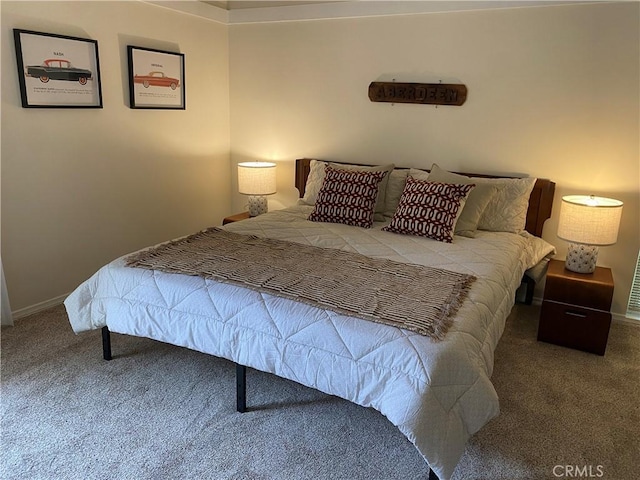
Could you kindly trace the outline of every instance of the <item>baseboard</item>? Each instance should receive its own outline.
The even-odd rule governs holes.
[[[612,313],[612,318],[614,322],[620,323],[636,327],[640,327],[640,320],[637,320],[629,318],[624,315],[620,314]]]
[[[60,304],[65,300],[69,293],[67,293],[57,297],[26,307],[13,311],[12,314],[13,320],[15,320],[37,313]]]

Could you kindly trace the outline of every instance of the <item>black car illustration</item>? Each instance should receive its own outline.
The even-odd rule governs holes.
[[[85,85],[92,76],[92,72],[88,70],[73,67],[70,61],[63,59],[46,59],[42,65],[32,66],[28,66],[26,74],[32,77],[39,78],[42,83],[46,83],[53,80],[78,81],[81,85]]]

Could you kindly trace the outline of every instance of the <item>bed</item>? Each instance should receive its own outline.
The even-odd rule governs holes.
[[[490,380],[495,349],[523,278],[553,255],[555,249],[540,238],[544,221],[550,216],[555,184],[547,179],[525,179],[523,211],[513,213],[525,228],[514,232],[482,230],[451,232],[450,242],[384,230],[395,224],[409,182],[429,186],[444,179],[464,182],[459,174],[432,167],[431,173],[388,166],[349,166],[308,159],[296,160],[296,185],[300,192],[300,204],[222,227],[225,234],[278,242],[291,242],[289,249],[316,247],[427,269],[435,268],[472,279],[463,299],[452,316],[447,332],[438,338],[392,324],[364,319],[360,316],[240,284],[203,276],[127,266],[131,254],[112,261],[78,287],[64,302],[75,333],[102,328],[105,359],[111,356],[109,331],[154,339],[231,360],[238,365],[238,410],[245,409],[244,368],[249,367],[280,376],[381,412],[410,440],[428,464],[429,478],[450,479],[469,438],[500,412],[498,398]],[[317,213],[330,175],[356,175],[364,171],[384,171],[385,184],[378,189],[370,228],[340,223],[308,220]],[[491,198],[483,209],[505,207],[494,201],[498,192],[514,178],[464,175],[469,184],[486,184]],[[470,200],[459,209],[472,208]]]

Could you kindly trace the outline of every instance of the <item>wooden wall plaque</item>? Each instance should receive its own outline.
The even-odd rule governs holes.
[[[466,100],[467,96],[467,89],[465,85],[461,84],[435,84],[413,83],[385,82],[373,82],[369,85],[368,98],[373,102],[402,103],[461,106]]]

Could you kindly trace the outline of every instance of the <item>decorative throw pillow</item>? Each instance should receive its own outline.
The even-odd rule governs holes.
[[[385,202],[384,217],[392,217],[397,208],[406,183],[407,178],[409,175],[419,180],[428,180],[429,172],[412,168],[405,168],[403,169],[394,169],[390,174],[388,179]]]
[[[475,184],[476,186],[470,193],[463,208],[455,227],[455,234],[472,238],[474,238],[480,220],[483,213],[491,200],[497,191],[497,187],[489,183],[476,182],[475,179],[462,175],[449,172],[440,168],[435,162],[432,166],[429,179],[435,182],[465,184]]]
[[[389,225],[383,228],[383,230],[396,233],[422,236],[452,244],[455,224],[461,212],[469,192],[473,189],[474,185],[451,184],[417,180],[412,177],[408,176],[405,188],[396,211]]]
[[[326,167],[330,165],[336,170],[365,171],[369,172],[374,171],[381,171],[389,173],[394,169],[394,165],[390,164],[381,166],[368,166],[345,164],[324,162],[319,160],[311,160],[310,165],[310,172],[305,187],[305,193],[302,199],[299,200],[299,204],[310,205],[315,205],[318,194],[322,186],[325,176]],[[385,200],[387,184],[389,176],[388,173],[380,183],[375,208],[376,219],[381,221],[384,220],[383,215],[385,208]]]
[[[322,222],[339,223],[368,228],[372,227],[375,205],[381,180],[387,175],[386,171],[355,171],[334,169],[330,164],[325,167],[325,176],[323,184],[317,196],[314,209],[308,218],[310,221]]]

